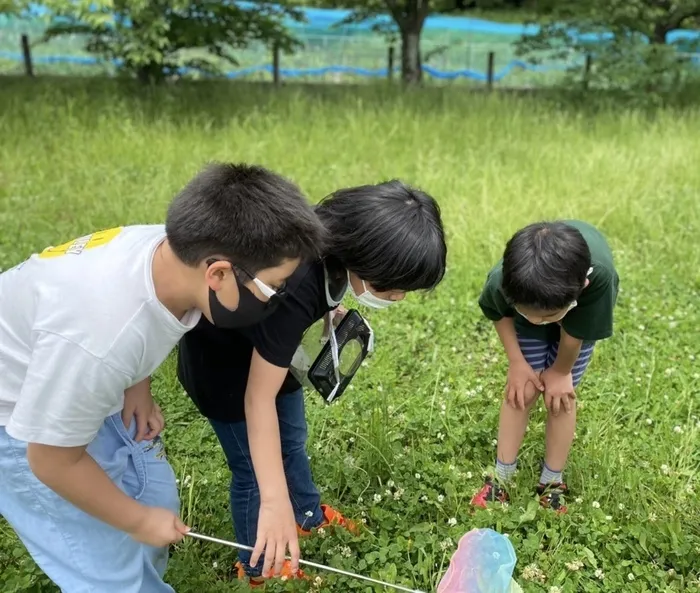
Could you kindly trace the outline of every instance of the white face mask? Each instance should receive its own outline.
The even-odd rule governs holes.
[[[374,309],[384,309],[395,303],[395,301],[383,299],[376,296],[371,291],[367,289],[365,282],[361,280],[364,292],[359,295],[356,294],[350,279],[350,273],[348,270],[348,285],[351,293],[356,300],[361,304]]]

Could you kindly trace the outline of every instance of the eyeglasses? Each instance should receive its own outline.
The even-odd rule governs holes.
[[[252,281],[258,288],[261,292],[268,300],[268,302],[274,298],[281,298],[286,295],[286,281],[279,288],[274,289],[241,266],[229,260],[212,258],[205,262],[209,265],[218,261],[225,261],[230,264],[233,272],[238,278],[242,280],[241,275],[245,276],[248,281]]]

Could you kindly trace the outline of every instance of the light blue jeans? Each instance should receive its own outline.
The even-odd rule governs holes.
[[[139,543],[126,533],[118,530],[85,513],[61,497],[38,480],[31,471],[26,458],[27,443],[12,438],[0,426],[0,513],[14,529],[37,564],[64,593],[173,593],[174,589],[162,581],[168,561],[168,548],[156,548]],[[163,507],[179,513],[179,499],[174,472],[167,461],[160,438],[136,443],[132,438],[136,431],[135,420],[127,432],[119,413],[106,419],[87,451],[105,471],[116,485],[129,496],[145,505]]]

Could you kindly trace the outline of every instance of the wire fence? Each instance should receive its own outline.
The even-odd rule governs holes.
[[[541,57],[537,64],[526,62],[517,56],[516,45],[524,26],[506,25],[471,19],[472,25],[459,30],[438,30],[427,28],[422,35],[421,50],[425,81],[435,84],[498,84],[512,88],[550,86],[560,81],[569,70],[585,67],[585,60],[574,54],[558,61]],[[319,31],[318,27],[305,29],[297,26],[291,31],[304,45],[291,55],[276,55],[264,44],[254,44],[244,50],[234,52],[237,64],[220,61],[220,66],[226,77],[255,80],[290,79],[332,83],[359,82],[388,77],[398,72],[399,48],[390,46],[386,37],[367,29],[361,30]],[[19,74],[28,70],[27,53],[31,55],[31,69],[34,75],[115,75],[118,64],[104,61],[85,51],[87,37],[80,35],[68,35],[44,42],[45,21],[38,18],[0,18],[0,74]],[[182,68],[179,74],[196,77],[205,76],[201,72]],[[22,37],[29,40],[29,48],[22,48]],[[698,65],[700,60],[696,54],[691,60]],[[195,57],[197,52],[192,50],[187,57]],[[311,9],[326,14],[321,9]]]
[[[555,83],[567,69],[582,64],[575,59],[532,65],[517,57],[514,44],[520,36],[467,31],[445,32],[425,31],[422,37],[421,49],[425,79],[437,84],[461,81],[481,85],[489,79],[496,83],[504,81],[510,86],[537,86]],[[389,77],[390,45],[385,36],[369,31],[352,34],[332,34],[310,33],[303,30],[292,31],[304,46],[292,54],[279,56],[279,76],[283,78],[343,83]],[[24,34],[29,40],[34,75],[114,75],[117,64],[105,62],[85,51],[86,36],[69,35],[43,42],[44,22],[38,19],[6,19],[0,22],[0,74],[21,74],[25,69],[21,39]],[[238,64],[220,63],[226,77],[270,81],[273,77],[273,55],[270,49],[262,44],[254,44],[244,50],[233,52]],[[399,48],[395,46],[393,70],[398,72]],[[183,69],[181,73],[196,76],[196,72]],[[489,73],[489,59],[493,60],[491,73]]]

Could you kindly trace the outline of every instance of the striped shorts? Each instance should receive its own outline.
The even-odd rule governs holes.
[[[536,339],[523,337],[518,334],[518,340],[520,348],[526,360],[534,370],[539,371],[549,368],[555,361],[558,351],[559,342],[548,342]],[[579,384],[592,357],[593,351],[595,346],[595,342],[584,342],[578,357],[572,370],[573,384],[575,387]]]

